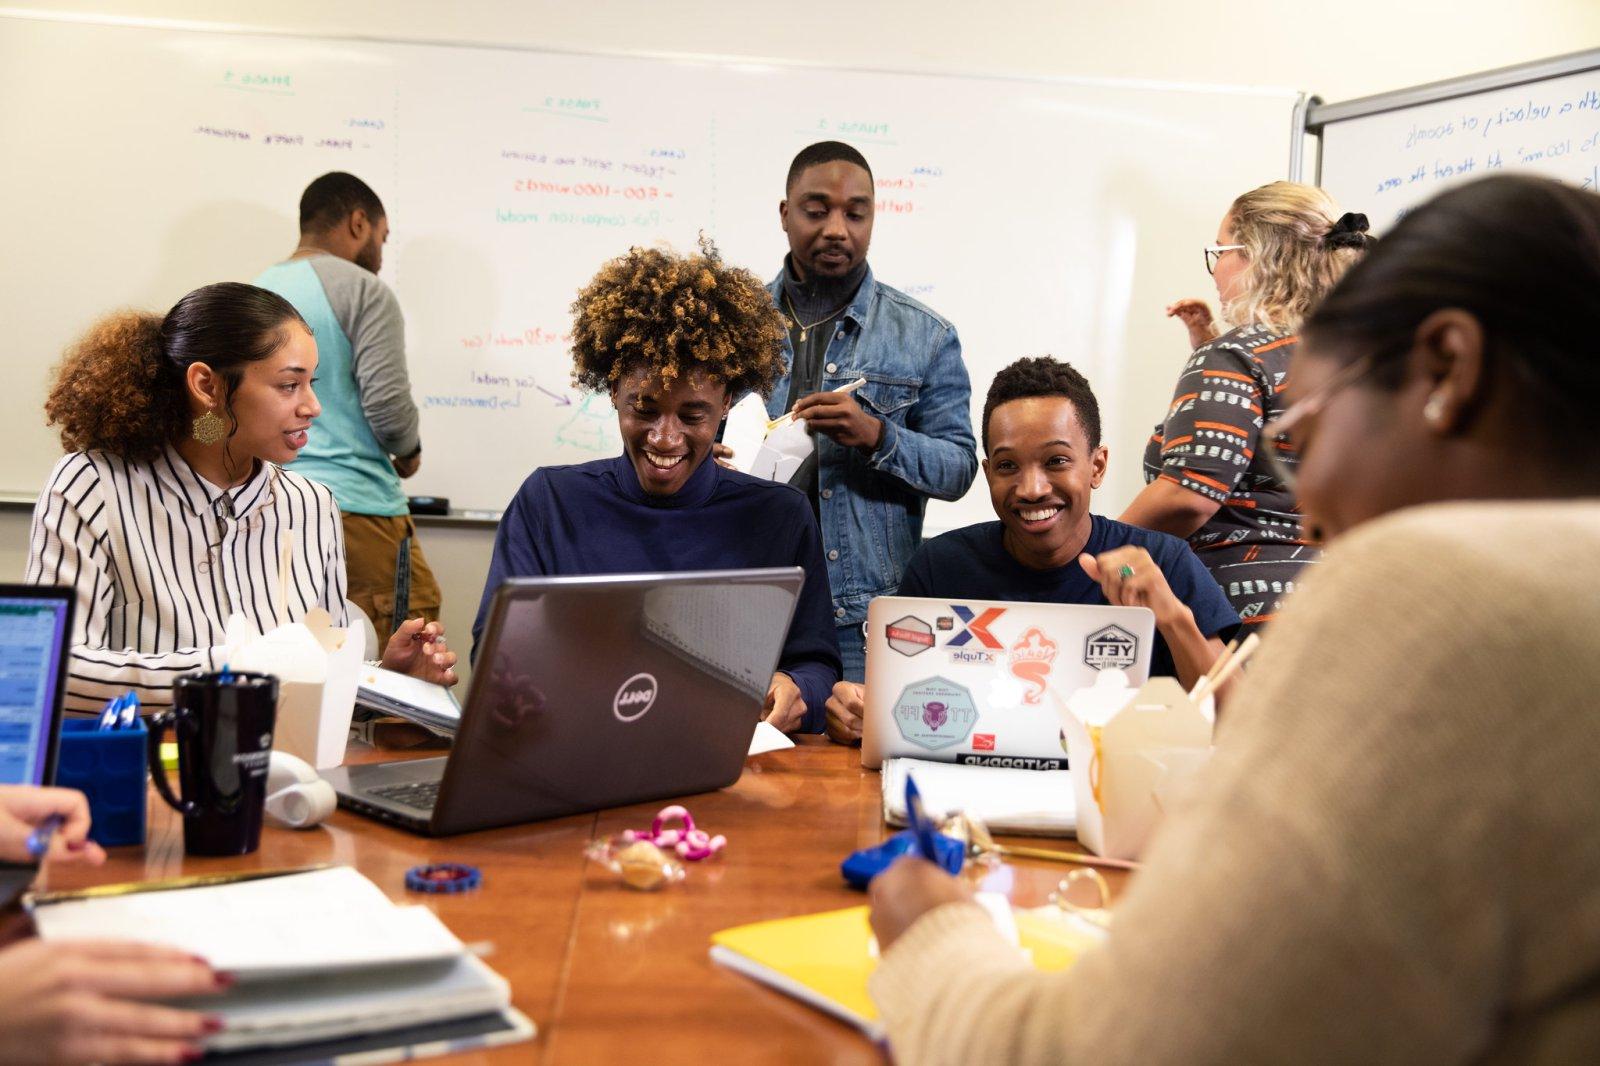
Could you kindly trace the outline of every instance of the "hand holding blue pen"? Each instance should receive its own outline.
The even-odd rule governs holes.
[[[65,816],[58,813],[47,816],[27,837],[25,847],[32,860],[36,862],[41,861],[49,851],[54,833],[65,823]]]
[[[0,861],[37,863],[47,860],[98,865],[106,860],[104,850],[88,838],[90,812],[85,794],[72,789],[16,785],[0,785]]]

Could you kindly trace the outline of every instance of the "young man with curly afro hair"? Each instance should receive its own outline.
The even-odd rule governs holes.
[[[982,422],[983,470],[998,521],[980,523],[928,540],[908,563],[898,591],[901,596],[1148,607],[1154,613],[1157,631],[1150,673],[1177,676],[1188,689],[1210,666],[1240,622],[1223,592],[1185,542],[1174,536],[1129,525],[1091,513],[1091,494],[1103,481],[1109,452],[1102,442],[1099,406],[1088,382],[1074,367],[1049,357],[1020,359],[996,374],[986,398]],[[838,684],[827,705],[827,733],[840,743],[860,740],[863,686],[846,681]]]
[[[784,732],[821,732],[824,701],[841,673],[820,536],[803,492],[724,468],[712,458],[714,436],[734,397],[753,390],[766,395],[781,372],[782,319],[754,274],[724,264],[713,246],[703,240],[699,253],[681,256],[660,248],[636,248],[604,265],[574,303],[574,383],[587,390],[608,393],[617,415],[624,453],[612,459],[535,469],[512,499],[500,524],[473,639],[480,636],[494,589],[511,577],[801,566],[807,574],[778,667],[769,687],[764,717]]]

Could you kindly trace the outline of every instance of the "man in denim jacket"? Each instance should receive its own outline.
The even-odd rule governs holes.
[[[792,164],[779,214],[792,249],[779,276],[767,287],[791,326],[784,345],[787,371],[767,401],[771,418],[793,407],[813,432],[817,451],[790,481],[809,495],[820,523],[845,678],[860,681],[864,673],[863,624],[870,599],[895,591],[905,567],[920,544],[926,498],[954,501],[964,496],[978,470],[969,410],[970,386],[955,327],[919,302],[875,280],[867,264],[875,206],[875,185],[866,159],[842,142],[819,142],[801,151]],[[835,390],[861,377],[867,383],[850,395]]]

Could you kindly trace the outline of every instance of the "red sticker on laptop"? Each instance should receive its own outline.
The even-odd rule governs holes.
[[[972,749],[975,751],[991,751],[995,750],[995,734],[974,734],[972,737]]]

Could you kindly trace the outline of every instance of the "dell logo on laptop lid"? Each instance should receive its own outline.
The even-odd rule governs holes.
[[[613,714],[620,721],[626,723],[635,721],[643,716],[652,706],[657,696],[658,686],[655,677],[648,673],[638,673],[627,679],[618,689],[613,699]]]

